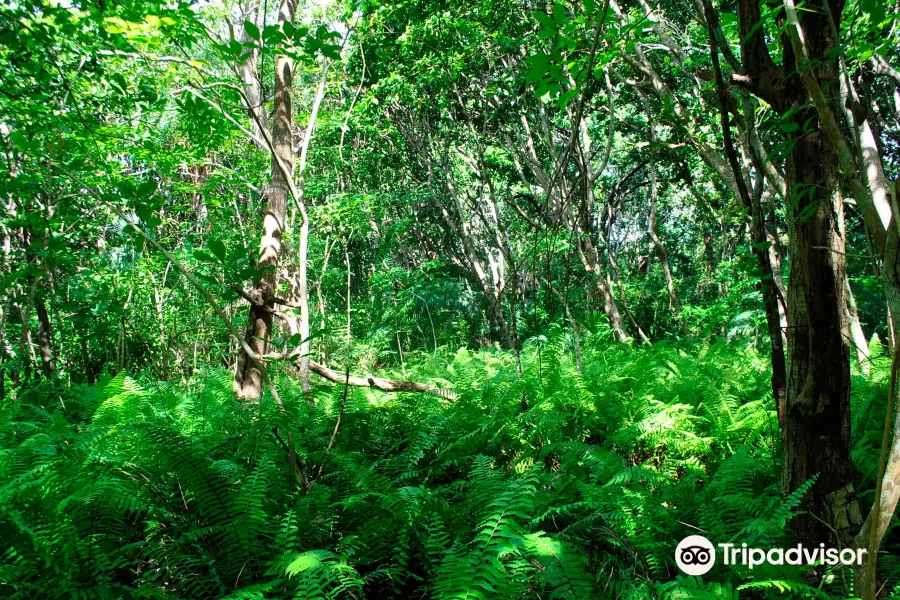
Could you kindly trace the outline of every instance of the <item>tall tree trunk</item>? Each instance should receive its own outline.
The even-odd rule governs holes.
[[[648,233],[661,264],[663,270],[670,299],[670,304],[676,315],[676,318],[680,318],[682,310],[681,304],[675,288],[674,281],[669,262],[668,255],[662,242],[656,232],[657,200],[657,175],[655,162],[655,158],[650,160],[650,207],[648,223]],[[655,140],[655,134],[651,134],[651,140]]]
[[[777,264],[773,262],[774,251],[767,247],[769,242],[761,202],[765,184],[763,168],[759,160],[754,160],[756,179],[752,196],[738,157],[731,131],[728,107],[729,97],[720,66],[715,32],[718,28],[718,18],[710,2],[706,0],[704,4],[705,18],[710,36],[711,61],[713,66],[719,103],[720,120],[726,157],[730,167],[739,200],[749,216],[749,230],[752,243],[751,247],[760,270],[760,284],[770,344],[771,383],[782,439],[785,435],[785,417],[787,402],[787,371],[784,348],[784,326],[782,312],[784,305],[784,295],[779,284],[781,279]],[[754,107],[746,96],[743,103],[744,115],[750,137],[755,134]]]
[[[653,116],[650,110],[650,105],[643,94],[639,94],[643,103],[650,129],[650,215],[647,221],[647,232],[649,236],[663,269],[663,273],[666,278],[666,287],[669,291],[669,302],[674,310],[676,318],[681,318],[681,302],[678,298],[678,294],[675,290],[675,281],[672,275],[672,270],[669,266],[669,254],[656,232],[656,209],[659,183],[657,179],[656,164],[656,125],[653,121]],[[650,268],[650,261],[648,257],[647,264],[648,273]]]
[[[595,205],[594,182],[605,168],[605,163],[608,158],[613,134],[611,129],[603,166],[594,171],[591,162],[592,153],[590,136],[586,122],[579,116],[576,120],[575,126],[578,134],[574,138],[576,151],[574,156],[580,175],[582,202],[575,215],[571,214],[564,201],[560,207],[562,220],[576,237],[580,258],[585,269],[595,277],[594,282],[603,300],[605,311],[616,342],[623,343],[629,340],[606,270],[601,263],[600,255],[592,236]],[[605,250],[608,254],[608,246],[600,235]],[[612,104],[610,118],[615,118]],[[608,87],[608,93],[612,98],[612,91]]]
[[[868,374],[870,370],[868,344],[860,322],[857,305],[850,285],[849,278],[845,275],[844,281],[845,295],[847,302],[847,312],[849,328],[850,328],[851,338],[860,368],[864,374]]]
[[[43,297],[37,297],[34,302],[39,324],[38,343],[42,366],[42,371],[46,377],[51,377],[54,373],[56,369],[52,346],[52,335],[51,324]]]
[[[294,160],[291,135],[292,123],[291,98],[292,72],[292,59],[279,53],[275,60],[275,90],[272,132],[273,154],[270,183],[265,192],[265,206],[263,230],[257,266],[266,269],[262,278],[254,286],[251,292],[254,302],[250,305],[245,340],[256,355],[261,357],[266,354],[272,330],[274,299],[278,265],[282,250],[281,240],[285,222],[287,201],[290,191],[290,183],[286,176],[292,174]],[[241,400],[258,401],[262,393],[263,379],[262,372],[242,348],[238,357],[234,382],[234,394]],[[279,13],[279,24],[293,21],[296,8],[296,0],[282,0]],[[288,173],[282,171],[281,165],[285,166]]]
[[[785,422],[782,491],[789,494],[818,473],[818,478],[803,502],[806,513],[797,517],[796,530],[802,542],[832,542],[832,531],[843,546],[850,546],[863,521],[853,485],[850,451],[849,350],[845,290],[845,244],[840,232],[843,206],[839,157],[813,107],[809,109],[807,92],[798,76],[790,75],[781,93],[782,107],[799,109],[792,117],[802,131],[787,159],[787,174],[790,267],[788,309],[788,383]],[[808,57],[795,56],[795,61],[811,61],[800,68],[812,68],[814,78],[826,93],[833,115],[838,113],[839,74],[834,51],[836,43],[827,15],[840,19],[843,0],[817,0],[808,5],[797,25],[802,27]],[[786,0],[786,10],[794,4]]]
[[[268,118],[264,106],[258,62],[259,56],[258,50],[255,45],[246,51],[246,60],[238,66],[243,87],[247,111],[250,118],[250,129],[253,134],[253,142],[260,150],[269,151],[268,147],[262,142],[265,138],[262,132],[268,130]],[[243,18],[259,27],[260,3],[254,0],[250,0],[243,14]],[[240,22],[241,35],[239,36],[242,43],[251,42],[249,35]]]
[[[162,357],[162,368],[159,376],[161,380],[167,380],[170,375],[169,354],[168,344],[166,342],[166,332],[165,327],[163,290],[157,285],[157,281],[150,270],[149,275],[153,289],[154,295],[154,306],[156,310],[156,315],[159,327],[159,340],[160,350]],[[171,263],[168,263],[162,281],[163,286],[165,285],[166,277],[169,267]]]
[[[623,320],[605,272],[601,265],[598,252],[593,242],[586,234],[581,233],[577,242],[579,251],[579,256],[585,269],[594,276],[593,282],[603,301],[604,310],[616,341],[624,344],[628,339]]]
[[[517,304],[520,288],[519,267],[516,254],[510,242],[507,227],[500,210],[494,185],[485,157],[485,150],[481,135],[477,132],[456,84],[454,84],[454,91],[473,141],[476,145],[477,157],[476,170],[487,189],[488,218],[483,218],[484,224],[488,227],[503,258],[509,266],[510,276],[503,284],[503,289],[498,289],[497,297],[504,291],[508,293],[511,327],[510,344],[514,354],[518,375],[522,375],[517,314]],[[495,277],[495,281],[499,281],[502,277]]]
[[[296,269],[292,271],[289,279],[290,299],[291,303],[299,307],[299,321],[291,320],[292,333],[299,333],[301,338],[298,371],[302,389],[306,392],[310,390],[310,363],[311,343],[308,272],[309,218],[306,206],[305,187],[308,152],[316,126],[318,112],[324,98],[331,61],[327,60],[323,66],[301,145],[297,168],[297,191],[299,195],[297,204],[300,212],[300,228],[296,250]]]
[[[489,323],[498,329],[502,346],[511,351],[515,346],[510,330],[505,318],[497,278],[490,279],[480,254],[478,244],[470,223],[470,216],[453,182],[453,176],[446,153],[433,157],[430,135],[430,126],[425,119],[421,124],[421,131],[417,131],[412,111],[407,111],[410,115],[407,121],[398,118],[401,112],[399,109],[394,119],[404,137],[414,148],[425,164],[427,175],[427,184],[431,193],[431,202],[439,213],[444,223],[460,242],[466,262],[465,270],[472,275],[469,280],[480,288],[486,317]],[[448,198],[453,206],[448,207],[443,198]],[[493,248],[489,247],[485,249],[489,257]],[[439,193],[442,188],[446,193]]]
[[[24,381],[30,380],[32,372],[32,365],[35,360],[30,324],[30,318],[27,309],[18,304],[12,304],[13,312],[16,313],[21,324],[21,330],[19,344],[19,378]]]
[[[5,335],[6,316],[1,306],[0,309],[0,356],[3,362],[13,362],[17,357],[12,345]],[[14,385],[18,385],[19,381],[19,369],[10,369],[5,365],[0,371],[0,377],[5,381],[6,370],[9,370],[10,379]]]
[[[794,207],[789,216],[790,262],[788,309],[788,380],[784,435],[783,494],[791,493],[818,473],[818,479],[803,503],[807,513],[798,517],[796,527],[800,539],[806,543],[829,542],[832,527],[844,545],[849,546],[862,521],[852,482],[852,467],[850,458],[849,347],[847,340],[846,301],[843,281],[845,274],[844,241],[839,234],[838,221],[842,206],[835,154],[823,132],[814,130],[798,138],[787,162],[788,207]],[[811,117],[802,109],[798,121],[804,122]]]
[[[611,266],[613,270],[614,282],[619,291],[620,302],[623,310],[637,335],[641,341],[647,344],[651,344],[651,340],[642,329],[638,323],[629,307],[627,300],[620,270],[619,269],[613,252],[607,252],[607,257],[609,258]]]
[[[835,37],[828,15],[840,17],[844,0],[815,0],[806,4],[801,23],[792,0],[783,0],[788,24],[782,38],[784,66],[776,65],[769,55],[758,0],[740,0],[738,5],[744,85],[783,115],[790,115],[797,132],[787,159],[785,183],[789,233],[788,336],[788,367],[783,434],[782,494],[790,494],[816,476],[816,482],[803,498],[804,513],[795,518],[794,531],[804,544],[824,543],[851,546],[862,520],[851,477],[848,324],[846,317],[844,240],[840,228],[843,210],[839,172],[844,171],[825,124],[808,101],[809,77],[831,96],[826,101],[833,113],[838,107],[837,95],[839,87]],[[711,30],[718,29],[717,16],[707,0],[705,13]],[[796,44],[799,32],[791,29],[802,28],[802,44]]]
[[[891,390],[895,397],[888,399],[894,403],[894,415],[887,415],[886,429],[891,417],[895,418],[891,442],[883,448],[885,463],[875,504],[869,513],[856,539],[857,547],[867,549],[863,564],[857,569],[856,575],[858,592],[864,600],[871,600],[875,598],[877,587],[877,551],[889,526],[900,499],[900,407],[895,390]],[[884,255],[881,274],[887,299],[889,328],[894,354],[892,370],[897,369],[898,333],[895,329],[900,319],[900,241],[897,234],[897,223],[886,231]],[[895,180],[892,192],[892,205],[897,205],[898,186]],[[873,222],[871,227],[878,227]]]

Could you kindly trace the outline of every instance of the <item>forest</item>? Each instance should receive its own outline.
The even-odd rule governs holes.
[[[900,1],[892,0],[1,0],[0,16],[0,597],[14,599],[643,600],[900,599],[900,217]],[[820,558],[788,559],[794,547],[821,550]]]

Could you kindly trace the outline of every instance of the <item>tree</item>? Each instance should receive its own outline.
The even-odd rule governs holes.
[[[294,194],[292,181],[294,164],[292,137],[293,116],[291,106],[291,90],[293,74],[293,60],[285,54],[277,54],[274,71],[275,75],[274,109],[272,123],[272,165],[270,173],[270,185],[266,188],[263,227],[257,267],[265,271],[264,275],[255,285],[250,295],[252,300],[249,310],[248,321],[245,338],[258,356],[264,356],[267,352],[272,331],[275,302],[277,269],[282,252],[282,237],[285,225],[288,199]],[[260,367],[254,363],[242,348],[239,354],[234,383],[235,395],[240,399],[258,401],[262,393],[262,375]],[[292,23],[297,6],[295,0],[282,0],[279,11],[279,25],[283,28],[285,23]]]

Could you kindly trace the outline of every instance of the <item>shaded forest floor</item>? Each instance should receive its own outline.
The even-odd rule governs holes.
[[[252,407],[232,399],[230,372],[212,369],[199,372],[186,384],[161,382],[122,373],[89,387],[46,381],[19,391],[16,401],[3,407],[0,441],[0,537],[7,542],[0,568],[0,594],[12,598],[716,598],[751,597],[822,596],[804,585],[797,567],[758,567],[752,571],[718,565],[703,580],[681,577],[674,565],[673,550],[682,537],[701,529],[713,542],[741,540],[761,547],[781,545],[800,496],[778,497],[777,430],[765,357],[748,344],[687,342],[635,348],[611,344],[589,334],[584,341],[584,375],[576,373],[565,333],[527,342],[522,354],[524,374],[518,378],[512,355],[490,350],[421,356],[407,363],[405,375],[457,391],[455,401],[424,394],[384,394],[370,389],[317,386],[313,408],[290,379],[276,381],[286,409],[279,413],[269,399]],[[865,504],[870,502],[890,359],[876,354],[872,374],[854,378],[854,453]],[[885,574],[898,574],[900,541],[895,534],[886,544]],[[834,572],[825,589],[835,597],[847,597],[841,572]],[[297,468],[286,460],[285,447],[296,444]]]

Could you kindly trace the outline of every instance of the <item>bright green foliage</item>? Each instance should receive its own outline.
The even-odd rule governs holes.
[[[722,63],[732,101],[730,122],[768,241],[752,244],[747,211],[729,182],[707,31],[694,2],[364,0],[300,2],[293,22],[278,23],[279,1],[11,0],[0,9],[0,598],[371,599],[500,600],[850,598],[854,588],[850,570],[717,566],[703,578],[684,577],[674,564],[674,546],[686,535],[701,532],[712,540],[783,548],[817,478],[781,496],[781,441],[771,385],[771,348],[762,288],[781,278],[787,299],[802,297],[788,221],[803,222],[774,180],[789,178],[788,154],[815,119],[811,105],[783,115],[738,84],[742,50],[736,2],[712,2],[720,14]],[[305,135],[320,81],[324,95],[302,177],[309,232],[307,261],[312,360],[341,373],[425,382],[444,392],[396,394],[316,380],[311,395],[302,393],[290,353],[304,340],[286,324],[299,318],[300,202],[288,201],[273,292],[279,297],[265,359],[273,379],[258,403],[237,403],[232,388],[239,343],[226,325],[244,334],[249,312],[246,297],[265,273],[257,265],[273,157],[255,136],[251,113],[272,114],[275,60],[293,58],[291,125],[295,147]],[[871,364],[852,356],[852,482],[864,513],[873,505],[890,374],[883,257],[859,199],[844,193],[843,256]],[[861,96],[851,115],[871,119],[885,177],[897,191],[900,133],[896,86],[898,1],[843,1],[840,56]],[[895,517],[885,536],[878,568],[883,597],[900,600],[900,530]],[[783,2],[760,2],[765,44],[777,63],[783,60]],[[772,276],[763,276],[752,250],[771,249]],[[741,145],[753,120],[760,148]],[[753,163],[764,150],[776,178]],[[614,307],[622,318],[621,344],[611,326]],[[859,134],[841,120],[851,146]],[[272,405],[274,386],[285,410]],[[244,105],[251,90],[260,106]]]
[[[268,402],[249,409],[231,399],[229,375],[215,370],[200,372],[184,386],[136,380],[123,374],[92,387],[59,388],[44,382],[4,409],[0,469],[0,536],[9,542],[0,569],[0,589],[9,598],[132,597],[163,598],[577,598],[734,598],[751,590],[766,597],[811,597],[820,593],[804,586],[791,569],[762,568],[749,572],[718,567],[702,580],[677,578],[672,554],[679,539],[699,528],[718,541],[742,540],[764,547],[786,544],[785,528],[804,490],[778,500],[773,434],[777,429],[767,392],[765,361],[749,347],[733,344],[657,346],[638,351],[590,336],[585,340],[585,376],[576,375],[560,331],[524,352],[525,375],[518,380],[508,355],[463,351],[409,368],[443,378],[460,394],[453,403],[428,395],[379,396],[364,390],[350,392],[339,435],[318,483],[305,495],[294,481],[271,427],[294,432],[298,455],[313,465],[321,464],[343,392],[340,387],[317,389],[320,406],[312,410],[293,387],[284,387],[287,411],[280,413]],[[840,590],[841,573],[826,589]]]

